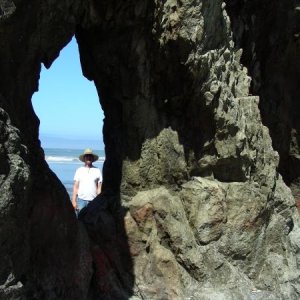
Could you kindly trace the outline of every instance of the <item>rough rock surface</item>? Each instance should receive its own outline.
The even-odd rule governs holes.
[[[279,139],[286,150],[292,148],[270,126],[273,140],[261,120],[259,106],[268,115],[267,103],[273,103],[271,88],[257,89],[260,84],[276,85],[276,71],[280,72],[283,52],[287,60],[296,48],[282,42],[288,38],[289,29],[255,27],[255,32],[249,39],[259,38],[259,49],[263,51],[268,32],[274,30],[282,35],[278,52],[273,48],[272,61],[263,56],[264,72],[272,75],[258,77],[249,63],[255,56],[242,41],[244,35],[239,30],[241,12],[246,26],[253,15],[246,9],[249,1],[213,1],[114,1],[46,0],[24,1],[0,0],[0,166],[1,206],[0,252],[3,259],[0,265],[0,299],[280,299],[297,299],[300,295],[299,269],[300,225],[294,198],[278,171],[280,156],[273,149]],[[105,116],[103,132],[106,151],[103,191],[80,216],[77,223],[64,188],[45,162],[38,138],[38,122],[31,105],[31,96],[37,90],[41,62],[48,68],[75,33],[79,45],[83,74],[96,85]],[[265,13],[281,11],[289,15],[290,6],[271,1],[255,1],[251,8],[261,22]],[[296,88],[296,70],[280,81],[282,87],[288,82],[294,92]],[[244,46],[247,59],[243,59],[254,79],[253,90],[262,97],[250,95],[251,79],[241,60],[243,52]],[[282,170],[289,170],[285,157],[281,162]],[[278,122],[273,113],[267,117],[272,124]],[[298,114],[297,105],[292,104],[293,113]],[[278,20],[270,13],[267,20]],[[289,94],[284,100],[293,102]],[[280,118],[289,116],[282,111]]]
[[[294,196],[300,198],[299,190],[300,186],[300,123],[300,108],[298,98],[300,88],[298,82],[300,74],[300,1],[289,0],[284,2],[280,1],[252,1],[227,0],[228,12],[232,21],[233,34],[237,47],[245,49],[241,60],[247,67],[252,78],[251,93],[260,96],[260,106],[263,122],[269,129],[274,148],[279,152],[280,156],[279,170],[287,184],[291,186]]]

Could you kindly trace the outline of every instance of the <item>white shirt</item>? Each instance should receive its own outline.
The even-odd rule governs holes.
[[[74,180],[78,182],[79,182],[78,197],[84,200],[90,201],[94,199],[97,195],[97,184],[101,183],[102,181],[102,175],[100,169],[93,166],[94,167],[88,168],[90,167],[81,167],[77,169],[74,176]]]

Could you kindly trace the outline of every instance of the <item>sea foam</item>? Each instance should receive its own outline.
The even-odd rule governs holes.
[[[83,163],[79,160],[80,159],[76,157],[64,156],[55,156],[47,155],[46,154],[45,159],[47,162],[51,162],[60,163],[58,162],[65,163],[69,163],[67,162],[74,163]],[[105,158],[106,157],[99,157],[98,162],[104,162]]]

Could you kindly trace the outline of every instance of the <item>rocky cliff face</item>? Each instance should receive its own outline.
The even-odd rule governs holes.
[[[299,41],[300,25],[300,7],[299,1],[278,2],[274,1],[231,1],[226,1],[228,5],[228,11],[231,18],[234,37],[237,47],[244,49],[242,63],[246,65],[252,78],[251,92],[260,96],[260,106],[263,122],[270,130],[273,146],[280,154],[279,170],[287,184],[290,185],[295,196],[299,198],[299,169],[299,104],[297,100],[300,86],[296,83],[300,73],[299,56],[300,45]]]
[[[0,107],[1,129],[0,133],[1,237],[0,295],[4,299],[289,299],[299,298],[299,217],[295,207],[295,200],[278,171],[279,161],[283,170],[290,170],[283,153],[283,159],[273,149],[278,138],[287,150],[291,143],[282,140],[270,126],[272,140],[260,117],[261,110],[264,124],[277,124],[277,118],[288,118],[290,111],[297,115],[296,102],[292,96],[296,90],[296,71],[281,79],[280,85],[276,85],[278,72],[289,70],[282,67],[284,61],[296,56],[296,44],[282,42],[290,39],[290,27],[281,30],[280,19],[275,12],[282,12],[290,17],[287,24],[296,24],[296,15],[289,5],[278,5],[276,1],[262,1],[251,5],[244,1],[200,1],[45,1],[21,1],[1,0],[0,13]],[[63,187],[44,161],[38,138],[38,120],[33,111],[30,100],[37,88],[41,62],[48,68],[74,33],[78,42],[84,76],[95,82],[105,116],[103,132],[106,150],[103,192],[76,221]],[[292,103],[287,112],[268,114],[268,103],[273,106],[273,93],[280,100]],[[269,31],[279,33],[279,50],[273,49],[271,61],[267,54]],[[258,76],[254,62],[259,51],[262,70],[269,76]],[[270,87],[274,85],[291,92],[280,97]],[[247,35],[247,27],[252,19],[259,20],[252,29],[254,34]],[[279,26],[258,26],[267,20],[273,21]],[[252,42],[259,46],[255,53],[250,46]],[[268,18],[262,18],[268,12]]]

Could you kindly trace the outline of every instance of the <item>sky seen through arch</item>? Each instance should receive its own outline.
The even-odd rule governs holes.
[[[74,37],[66,47],[62,49],[59,56],[48,70],[42,65],[39,83],[39,91],[33,94],[32,101],[35,112],[40,120],[40,128],[39,135],[43,149],[44,148],[85,149],[83,148],[104,149],[102,133],[103,121],[103,112],[99,103],[98,95],[94,83],[85,78],[82,74],[77,43]]]

